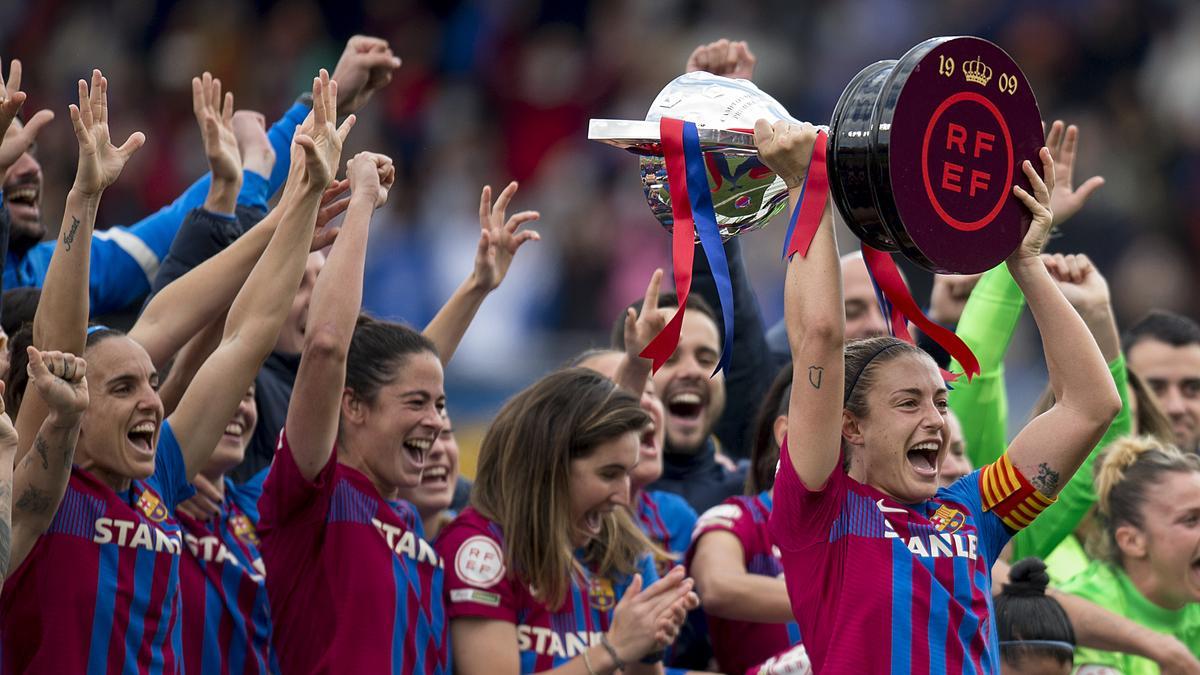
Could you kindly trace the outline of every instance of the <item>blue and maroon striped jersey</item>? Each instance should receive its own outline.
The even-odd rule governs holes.
[[[668,492],[642,490],[638,495],[635,514],[635,520],[646,535],[669,553],[676,554],[677,560],[656,560],[656,568],[660,577],[669,571],[678,561],[686,551],[697,519],[695,511],[681,496]]]
[[[591,645],[599,644],[600,637],[610,626],[614,607],[624,594],[633,576],[614,580],[589,574],[586,584],[575,579],[562,606],[556,610],[549,608],[534,596],[529,586],[508,573],[504,565],[504,538],[499,526],[469,507],[439,533],[436,546],[446,563],[447,612],[450,618],[469,617],[504,621],[515,625],[522,673],[533,673],[551,670],[576,658]],[[639,565],[645,588],[658,579],[650,555],[644,555]]]
[[[260,491],[252,482],[247,488],[225,479],[225,501],[218,515],[205,522],[198,521],[183,513],[177,513],[184,535],[186,550],[181,566],[181,589],[183,601],[183,653],[187,673],[221,675],[243,673],[278,673],[270,647],[271,623],[264,568],[258,549],[256,501]]]
[[[965,476],[924,503],[907,506],[849,477],[838,464],[822,490],[812,492],[803,485],[789,460],[785,442],[775,485],[775,503],[770,522],[771,539],[780,547],[790,599],[815,672],[930,673],[1000,673],[1000,663],[995,625],[992,619],[991,567],[1014,532],[1003,522],[1007,497],[1046,499],[1018,492],[1024,481],[1011,473],[1012,484],[985,497],[981,484],[1002,464],[1011,469],[1006,459]]]
[[[441,558],[424,538],[420,518],[409,503],[386,501],[365,475],[337,461],[338,450],[335,446],[329,461],[312,482],[305,479],[297,467],[285,434],[281,434],[278,448],[259,501],[261,550],[267,573],[267,588],[274,625],[274,650],[283,672],[392,673],[443,675],[451,674]]]
[[[744,566],[748,573],[781,578],[784,572],[778,548],[772,544],[768,528],[768,523],[772,508],[772,500],[768,490],[756,496],[735,496],[708,510],[697,521],[687,559],[689,567],[695,552],[695,546],[705,534],[718,531],[728,532],[737,538],[742,545]],[[714,655],[722,672],[743,673],[775,656],[783,654],[801,641],[800,631],[797,623],[773,624],[727,619],[709,614],[707,621]]]
[[[4,673],[182,673],[180,563],[184,545],[180,525],[171,517],[177,504],[191,495],[181,452],[169,423],[163,422],[156,451],[155,473],[145,481],[135,480],[128,491],[117,493],[88,472],[73,466],[65,496],[47,532],[42,535],[20,567],[7,580],[0,598],[0,663]]]

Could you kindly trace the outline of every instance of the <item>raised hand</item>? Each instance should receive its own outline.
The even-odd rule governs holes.
[[[369,36],[357,35],[350,38],[335,68],[332,79],[338,83],[340,94],[338,98],[338,108],[346,112],[353,113],[361,109],[375,91],[390,83],[394,71],[401,65],[401,60],[394,55],[386,40]]]
[[[0,148],[0,182],[2,182],[7,171],[32,145],[39,131],[54,118],[54,113],[49,110],[41,110],[36,113],[23,124],[12,125],[26,98],[26,94],[20,90],[22,75],[22,66],[19,60],[14,59],[10,63],[9,77],[5,80],[0,69]]]
[[[808,123],[797,124],[781,120],[772,124],[763,119],[758,119],[755,124],[755,141],[760,160],[782,178],[790,190],[802,187],[808,168],[818,131],[814,126]]]
[[[1082,315],[1105,308],[1110,302],[1110,292],[1106,280],[1086,255],[1042,254],[1042,260],[1054,280],[1072,306]]]
[[[233,93],[226,92],[222,101],[221,81],[205,71],[202,76],[192,78],[193,110],[201,131],[206,155],[214,178],[237,183],[241,178],[241,158],[233,124]]]
[[[518,230],[522,224],[536,220],[541,216],[537,211],[521,211],[506,219],[506,211],[518,188],[517,181],[512,181],[501,193],[493,206],[491,199],[491,186],[485,186],[481,193],[479,212],[481,231],[475,262],[474,275],[477,286],[487,291],[496,289],[506,276],[517,250],[526,242],[540,240],[540,234],[532,230]]]
[[[1022,170],[1030,181],[1034,194],[1030,194],[1018,185],[1013,185],[1013,192],[1033,215],[1032,222],[1021,244],[1007,259],[1010,264],[1020,262],[1037,262],[1046,244],[1054,218],[1051,202],[1051,195],[1054,189],[1055,181],[1054,161],[1047,147],[1043,147],[1039,152],[1045,181],[1027,159],[1022,164]]]
[[[341,228],[329,226],[330,221],[347,210],[349,203],[349,196],[343,196],[350,186],[350,181],[346,179],[332,181],[322,194],[316,220],[311,251],[319,251],[333,244]]]
[[[352,194],[371,196],[375,209],[386,203],[389,191],[395,180],[395,170],[392,160],[385,155],[368,152],[360,152],[349,161],[347,167],[347,174]]]
[[[312,185],[320,185],[323,190],[332,179],[340,162],[340,157],[344,141],[357,118],[352,114],[347,117],[340,127],[336,127],[338,82],[331,80],[328,71],[321,69],[318,77],[313,79],[313,112],[296,133],[293,144],[293,165],[297,161],[296,148],[301,151],[307,180]]]
[[[27,347],[28,361],[27,370],[29,378],[52,413],[62,417],[80,417],[89,405],[89,397],[86,378],[86,363],[83,358],[59,351],[40,351],[32,346]]]
[[[929,315],[933,320],[946,325],[956,324],[959,320],[969,296],[983,274],[957,275],[938,275],[934,276]]]
[[[117,179],[129,159],[146,141],[143,132],[135,132],[118,148],[111,143],[108,121],[107,81],[99,69],[93,70],[90,90],[87,82],[81,79],[78,83],[79,105],[70,104],[70,113],[80,151],[77,172],[73,188],[84,195],[97,196]]]
[[[5,408],[5,383],[0,380],[0,455],[5,448],[10,451],[15,450],[18,440],[18,433],[12,420]],[[11,461],[11,454],[6,461]]]
[[[727,39],[722,39],[703,45],[697,46],[688,58],[685,72],[705,71],[716,75],[751,80],[757,60],[745,41],[731,41]]]
[[[645,348],[666,325],[667,317],[657,309],[663,270],[657,268],[652,275],[646,290],[640,314],[631,307],[627,309],[624,327],[625,354],[631,359],[637,359]]]
[[[266,131],[266,121],[262,113],[251,110],[237,110],[233,114],[231,123],[244,169],[251,171],[265,178],[269,178],[275,163],[276,155]]]
[[[1088,200],[1093,192],[1105,183],[1105,179],[1100,176],[1091,177],[1076,188],[1073,182],[1073,174],[1076,158],[1079,131],[1075,125],[1065,126],[1061,120],[1057,120],[1052,123],[1050,131],[1046,138],[1046,145],[1049,149],[1055,167],[1054,180],[1055,187],[1051,199],[1051,209],[1054,213],[1055,225],[1061,225],[1078,212]]]

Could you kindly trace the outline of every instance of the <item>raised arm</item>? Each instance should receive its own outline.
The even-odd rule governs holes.
[[[20,60],[14,59],[10,63],[9,75],[6,81],[0,70],[0,150],[0,183],[2,183],[7,172],[32,145],[39,131],[55,117],[51,110],[40,110],[17,127],[11,126],[28,96],[21,90],[22,66]]]
[[[43,352],[28,347],[30,385],[49,406],[49,411],[34,440],[34,452],[28,453],[15,468],[13,478],[13,520],[12,555],[9,569],[14,569],[22,563],[38,539],[49,527],[65,494],[83,414],[88,406],[89,398],[86,379],[86,364],[82,358],[59,352]]]
[[[107,81],[98,69],[93,71],[90,87],[83,79],[78,82],[79,105],[70,105],[70,115],[79,147],[79,158],[75,181],[68,194],[62,224],[33,323],[33,345],[42,351],[60,351],[75,354],[83,354],[89,311],[89,279],[92,233],[96,213],[103,191],[117,179],[128,160],[145,142],[142,132],[134,132],[120,148],[112,145],[108,125]],[[48,410],[35,388],[25,393],[16,424],[19,436],[18,461],[29,450]]]
[[[838,463],[842,421],[844,370],[843,350],[845,319],[839,260],[832,220],[831,201],[827,203],[807,256],[793,255],[788,264],[785,286],[785,320],[792,357],[794,385],[789,403],[788,454],[794,470],[805,486],[813,490],[820,490]],[[755,126],[756,145],[762,161],[784,179],[789,189],[792,210],[797,207],[818,130],[808,124],[798,125],[781,122],[771,125],[760,119]]]
[[[1084,322],[1060,291],[1040,257],[1050,230],[1053,216],[1050,206],[1054,182],[1054,163],[1048,150],[1043,148],[1040,155],[1048,185],[1027,160],[1022,167],[1034,190],[1033,196],[1016,185],[1013,192],[1033,214],[1033,220],[1022,244],[1006,261],[1012,276],[1021,289],[1041,333],[1051,387],[1056,397],[1054,406],[1028,424],[1013,441],[1008,452],[1013,465],[1045,496],[1053,498],[1074,474],[1121,408],[1121,401],[1097,344]]]
[[[1081,316],[1099,347],[1122,402],[1121,410],[1082,465],[1064,486],[1057,502],[1049,506],[1038,519],[1019,533],[1012,542],[1015,559],[1033,556],[1045,558],[1068,536],[1072,533],[1097,501],[1092,467],[1101,451],[1114,440],[1132,432],[1132,420],[1128,396],[1128,374],[1125,361],[1121,354],[1119,338],[1107,283],[1096,267],[1083,255],[1044,255],[1043,261],[1066,298]]]
[[[288,197],[276,232],[230,308],[221,343],[200,369],[169,420],[179,441],[189,479],[207,462],[229,418],[235,410],[262,363],[271,351],[300,281],[310,246],[321,195],[338,165],[342,144],[354,122],[351,115],[340,128],[335,128],[336,110],[336,84],[330,82],[327,71],[321,70],[321,77],[314,80],[314,123],[297,135],[292,153],[296,187]]]
[[[232,92],[225,92],[223,98],[221,81],[206,71],[202,76],[192,78],[193,110],[199,126],[212,178],[203,209],[213,213],[232,215],[236,208],[238,193],[242,184],[241,157],[233,127],[234,99]]]
[[[518,189],[515,180],[503,190],[493,206],[491,199],[491,187],[486,186],[482,189],[479,212],[481,231],[473,270],[431,321],[423,332],[436,346],[443,365],[449,362],[484,300],[504,279],[518,249],[526,242],[540,240],[540,235],[534,230],[517,230],[524,223],[536,220],[540,215],[535,211],[521,211],[506,219],[505,215],[508,205]]]
[[[312,480],[328,462],[336,439],[342,397],[345,386],[346,359],[361,306],[363,276],[370,219],[374,210],[385,203],[396,172],[389,157],[370,153],[360,153],[348,162],[347,173],[351,187],[351,198],[340,234],[314,287],[307,321],[301,361],[289,405],[285,428],[296,464],[304,478]]]

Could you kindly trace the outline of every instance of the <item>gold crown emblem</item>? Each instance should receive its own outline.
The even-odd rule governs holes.
[[[965,79],[969,82],[974,82],[986,87],[992,76],[992,69],[984,64],[978,56],[975,60],[964,62],[962,69]]]

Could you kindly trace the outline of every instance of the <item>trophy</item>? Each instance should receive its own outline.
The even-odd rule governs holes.
[[[1019,167],[1027,158],[1040,168],[1037,152],[1044,144],[1040,115],[1031,88],[1015,62],[998,46],[976,37],[938,37],[919,43],[898,60],[879,61],[863,69],[849,83],[834,109],[825,150],[830,192],[842,219],[865,244],[884,252],[897,251],[931,272],[965,274],[982,272],[1002,262],[1020,243],[1032,217],[1012,194],[1013,184],[1032,189]],[[756,159],[752,128],[757,119],[796,121],[777,101],[749,82],[697,72],[680,76],[666,86],[652,104],[645,121],[590,120],[589,138],[638,153],[643,187],[653,215],[670,230],[673,221],[657,121],[665,116],[696,123],[717,222],[723,239],[762,227],[785,207],[788,193],[782,181]]]
[[[842,93],[828,127],[819,134],[800,201],[785,241],[785,257],[795,252],[805,255],[829,196],[848,226],[862,242],[863,255],[892,333],[907,340],[910,320],[953,355],[969,374],[979,371],[975,356],[955,334],[925,317],[908,290],[889,253],[897,251],[922,268],[937,273],[968,274],[986,271],[1001,263],[1020,245],[1032,217],[1012,193],[1013,184],[1033,192],[1020,167],[1026,159],[1039,168],[1038,152],[1045,142],[1037,104],[1027,80],[1010,56],[991,42],[973,37],[936,37],[917,44],[899,59],[876,62],[859,71]],[[785,183],[758,160],[752,130],[756,119],[796,121],[777,101],[749,82],[698,72],[677,77],[656,97],[644,121],[591,120],[588,137],[638,154],[644,192],[652,213],[672,233],[674,270],[681,310],[643,353],[658,368],[674,349],[690,280],[694,240],[701,243],[713,270],[725,324],[725,350],[720,367],[727,367],[732,336],[732,297],[721,241],[763,226],[784,208],[789,196]]]

